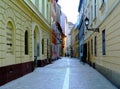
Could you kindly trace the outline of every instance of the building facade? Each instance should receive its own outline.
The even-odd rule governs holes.
[[[57,43],[57,34],[56,34],[58,31],[56,24],[56,17],[57,19],[56,12],[56,4],[57,4],[56,0],[51,0],[52,4],[51,5],[51,17],[52,31],[52,60],[56,60],[58,56],[57,53],[57,48],[58,50]]]
[[[66,38],[68,27],[68,21],[66,15],[62,12],[61,11],[60,23],[62,30],[62,32],[64,35],[62,39],[63,39],[62,44],[62,56],[65,56],[66,54]]]
[[[52,0],[52,3],[51,6],[52,4],[51,8],[52,6],[51,10],[52,22],[51,20],[52,24],[52,59],[55,60],[60,58],[60,56],[63,56],[63,52],[64,48],[63,48],[65,44],[63,44],[65,35],[64,34],[62,30],[61,23],[60,24],[61,20],[61,7],[60,6],[57,2],[57,0]]]
[[[78,31],[79,33],[78,28],[78,23],[76,23],[73,27],[71,31],[71,57],[73,57],[78,58],[79,56],[79,47],[78,49],[79,45],[79,42],[78,37],[79,39],[79,35]]]
[[[83,51],[83,46],[84,48],[83,44],[84,46],[84,12],[83,14],[84,10],[84,4],[85,0],[80,0],[78,9],[79,15],[79,19],[78,17],[79,23],[79,27],[78,25],[79,33],[79,40],[78,38],[79,42],[79,56],[80,60],[84,61],[83,60],[83,59],[86,60],[86,55],[82,55],[85,53],[82,53],[87,51]]]
[[[84,44],[86,45],[87,49],[84,49],[88,52],[84,54],[87,55],[87,62],[94,67],[105,76],[114,84],[119,88],[120,86],[120,78],[119,80],[120,74],[120,58],[119,54],[120,52],[119,48],[120,50],[119,44],[120,46],[120,39],[119,41],[120,36],[118,35],[120,35],[119,30],[120,32],[120,9],[119,11],[120,5],[120,0],[86,0],[85,9],[84,13],[85,17],[84,20],[87,16],[89,19],[90,24],[89,24],[88,28],[99,28],[99,30],[98,32],[94,31],[97,29],[93,29],[93,31],[88,31],[85,26],[85,32],[84,30],[85,37]]]
[[[51,53],[50,46],[49,44],[51,44],[51,27],[50,8],[51,4],[50,0],[5,0],[1,0],[0,3],[0,24],[1,22],[0,31],[0,85],[2,85],[8,82],[24,75],[34,70],[35,66],[43,66],[50,62],[49,61]]]
[[[67,56],[71,56],[71,33],[70,33],[74,25],[72,22],[68,22],[68,27],[66,39],[66,54]]]

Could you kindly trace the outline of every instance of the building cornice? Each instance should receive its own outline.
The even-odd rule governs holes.
[[[33,4],[29,0],[11,0],[12,3],[14,3],[18,8],[21,9],[25,14],[28,15],[30,18],[32,18],[32,20],[35,20],[36,22],[41,23],[41,26],[40,26],[41,28],[45,28],[46,27],[47,29],[43,29],[47,31],[50,31],[50,30],[47,30],[47,29],[51,29],[51,24],[50,23],[48,23],[48,21],[40,14],[40,12],[36,10],[36,11],[34,7],[32,8],[29,6]],[[34,9],[33,8],[34,8]]]

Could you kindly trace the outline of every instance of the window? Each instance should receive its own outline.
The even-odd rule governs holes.
[[[7,45],[6,43],[7,47],[7,53],[13,54],[14,53],[13,49],[14,51],[14,40],[13,42],[14,38],[14,30],[12,22],[9,21],[7,25],[7,29],[6,32],[7,30],[6,35]]]
[[[105,34],[105,30],[103,30],[102,33],[102,54],[105,55],[106,55],[106,43]]]
[[[43,3],[42,5],[43,0],[39,0],[39,6],[40,4],[39,9],[40,13],[42,14],[43,7]]]
[[[93,5],[91,5],[91,20],[90,21],[92,25],[93,17]]]
[[[94,42],[94,55],[97,56],[97,37],[95,35]]]
[[[35,0],[35,5],[39,11],[39,0]]]
[[[94,0],[94,18],[96,18],[97,6],[96,0]]]
[[[44,39],[42,39],[42,54],[44,54]]]
[[[28,31],[25,31],[25,53],[27,56],[28,52]]]
[[[42,13],[44,17],[45,15],[45,0],[43,0],[42,3]]]

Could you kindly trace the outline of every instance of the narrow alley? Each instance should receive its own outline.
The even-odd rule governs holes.
[[[36,68],[33,72],[26,75],[22,77],[12,81],[0,87],[0,89],[118,89],[113,85],[105,78],[99,73],[94,69],[87,64],[84,64],[77,59],[76,58],[62,57],[62,58],[44,67]]]

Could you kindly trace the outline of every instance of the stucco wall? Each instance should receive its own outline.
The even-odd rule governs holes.
[[[32,61],[34,60],[33,50],[33,45],[32,41],[34,36],[34,28],[31,26],[33,26],[33,22],[37,24],[39,26],[40,34],[40,38],[39,36],[40,42],[40,50],[41,48],[41,39],[44,38],[45,40],[44,51],[45,49],[45,54],[43,55],[40,54],[39,60],[40,59],[46,59],[47,57],[47,40],[48,38],[49,42],[48,44],[51,45],[50,43],[51,41],[51,37],[50,24],[45,24],[49,22],[43,22],[47,20],[45,20],[43,21],[37,18],[36,19],[37,15],[36,15],[29,9],[23,4],[18,0],[18,1],[0,0],[0,33],[0,66],[3,66],[15,64],[26,62]],[[13,51],[15,52],[11,53],[13,54],[7,53],[7,46],[9,46],[5,44],[7,44],[7,38],[6,40],[7,34],[7,23],[10,22],[11,22],[13,26],[13,32],[12,30],[13,36],[13,42],[12,47],[13,45]],[[25,33],[26,29],[28,32],[28,55],[25,55],[24,49],[25,39]],[[50,54],[50,47],[49,49],[49,56]]]
[[[31,46],[32,48],[31,41],[31,18],[25,14],[22,10],[15,6],[12,2],[6,0],[2,1],[2,0],[0,2],[0,21],[1,25],[0,32],[0,39],[1,37],[0,44],[0,56],[1,66],[10,65],[23,62],[32,61]],[[7,44],[7,38],[6,40],[7,34],[6,36],[7,32],[7,23],[10,21],[11,22],[13,26],[13,30],[12,32],[14,36],[13,35],[14,39],[13,37],[13,42],[12,46],[14,46],[13,52],[14,51],[12,54],[7,53],[7,46],[9,46],[5,44]],[[27,29],[28,30],[29,36],[28,43],[29,41],[29,55],[25,55],[24,52],[24,33]]]

